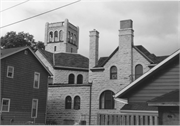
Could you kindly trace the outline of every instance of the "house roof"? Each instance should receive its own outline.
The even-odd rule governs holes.
[[[161,61],[168,57],[169,56],[157,56],[153,54],[152,54],[146,49],[141,45],[136,45],[138,46],[134,46],[134,50],[135,49],[144,57],[151,63],[156,64],[160,63]],[[117,47],[109,57],[101,57],[98,62],[98,64],[94,67],[103,67],[108,61],[119,49],[119,47]]]
[[[139,84],[140,84],[141,81],[147,78],[152,74],[155,72],[167,63],[180,54],[180,49],[178,50],[164,60],[154,67],[140,77],[128,85],[120,91],[117,93],[115,95],[116,98],[120,97],[125,93],[129,91],[131,89]]]
[[[175,90],[174,90],[170,92],[164,94],[160,96],[156,97],[153,99],[148,101],[148,105],[153,106],[178,106],[179,104],[179,89]]]
[[[26,46],[24,47],[11,48],[7,49],[1,49],[1,55],[0,59],[3,59],[15,54],[21,51],[28,49],[40,63],[45,69],[49,74],[49,75],[53,76],[53,75],[49,70],[44,64],[36,55],[30,48],[31,47]]]
[[[148,106],[148,104],[147,103],[143,103],[140,102],[136,103],[132,103],[126,104],[120,109],[123,110],[129,110],[127,111],[131,110],[135,110],[146,111],[157,111],[157,107]]]
[[[44,50],[40,50],[39,48],[39,50],[51,64],[52,66],[57,67],[61,67],[76,68],[88,69],[89,65],[89,59],[79,54],[69,53],[54,53],[54,54],[50,52]]]

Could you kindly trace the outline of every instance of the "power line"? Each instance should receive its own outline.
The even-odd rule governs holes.
[[[10,9],[20,5],[29,1],[30,0],[26,0],[26,1],[20,3],[10,7],[5,9],[1,11],[0,12],[2,12]]]
[[[51,10],[44,12],[34,16],[21,20],[7,25],[0,27],[0,29],[13,25],[27,20],[37,17],[50,12],[57,10],[62,8],[76,3],[82,1],[80,0],[77,1],[64,5]]]

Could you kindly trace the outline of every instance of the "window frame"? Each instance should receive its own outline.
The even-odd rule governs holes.
[[[10,100],[11,102],[10,98],[2,98],[2,100],[1,105],[2,103],[1,108],[1,112],[9,112],[10,110]],[[7,111],[3,111],[3,102],[4,100],[8,100],[8,110]]]
[[[66,96],[65,101],[65,109],[72,109],[72,100],[71,96]],[[67,98],[70,98],[70,102],[69,103]]]
[[[110,79],[112,80],[116,80],[117,78],[117,76],[118,71],[116,66],[111,66],[110,71]],[[115,72],[111,69],[116,68],[116,72]],[[115,79],[113,76],[113,75],[116,75]]]
[[[80,110],[81,102],[81,100],[80,95],[79,97],[78,95],[74,97],[74,104],[73,109],[76,110]],[[79,101],[77,103],[77,98],[79,98]]]
[[[7,69],[7,75],[5,75],[9,78],[14,78],[14,67],[12,66],[8,66]],[[10,73],[9,69],[12,68],[12,76],[8,76],[9,71]]]
[[[69,73],[68,80],[68,84],[75,84],[75,76],[72,72],[70,75]],[[73,83],[70,83],[72,80],[71,81],[72,78],[69,77],[72,75],[73,75],[73,79]]]
[[[33,88],[35,89],[39,89],[40,83],[40,73],[38,72],[34,72],[34,77]],[[36,73],[37,74],[39,75],[38,82],[38,87],[35,87],[35,80],[36,82],[35,77]]]
[[[78,74],[77,79],[77,84],[83,84],[83,75],[82,74]],[[81,80],[80,81],[80,79],[81,79]],[[82,83],[79,83],[80,82]]]
[[[99,98],[99,109],[107,109],[105,110],[110,109],[114,109],[115,107],[115,101],[113,97],[114,93],[114,92],[110,90],[106,90],[102,92]],[[112,106],[110,107],[106,107],[109,106],[108,103],[110,103],[108,99],[107,94],[110,93],[111,93],[112,97],[111,98],[111,104],[109,104]]]
[[[135,80],[139,78],[139,77],[143,75],[143,65],[141,64],[136,64],[135,67],[135,78],[134,76]],[[138,69],[136,68],[140,66],[142,71],[141,71]],[[136,74],[139,73],[142,72],[141,74]]]
[[[37,118],[38,112],[38,99],[32,99],[31,114],[31,118],[36,118]],[[36,113],[35,117],[33,117],[33,101],[35,100],[37,104],[36,105]]]
[[[63,30],[60,30],[59,33],[59,41],[63,41]]]

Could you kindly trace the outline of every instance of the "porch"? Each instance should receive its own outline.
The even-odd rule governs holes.
[[[97,114],[97,125],[158,125],[158,116],[156,115],[148,115],[132,114]]]

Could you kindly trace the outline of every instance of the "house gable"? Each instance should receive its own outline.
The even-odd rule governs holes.
[[[128,98],[129,102],[145,102],[153,98],[161,95],[168,92],[179,88],[179,54],[180,50],[176,51],[176,52],[166,59],[161,63],[155,67],[153,68],[144,75],[126,87],[121,91],[116,94],[115,97],[122,98]]]

